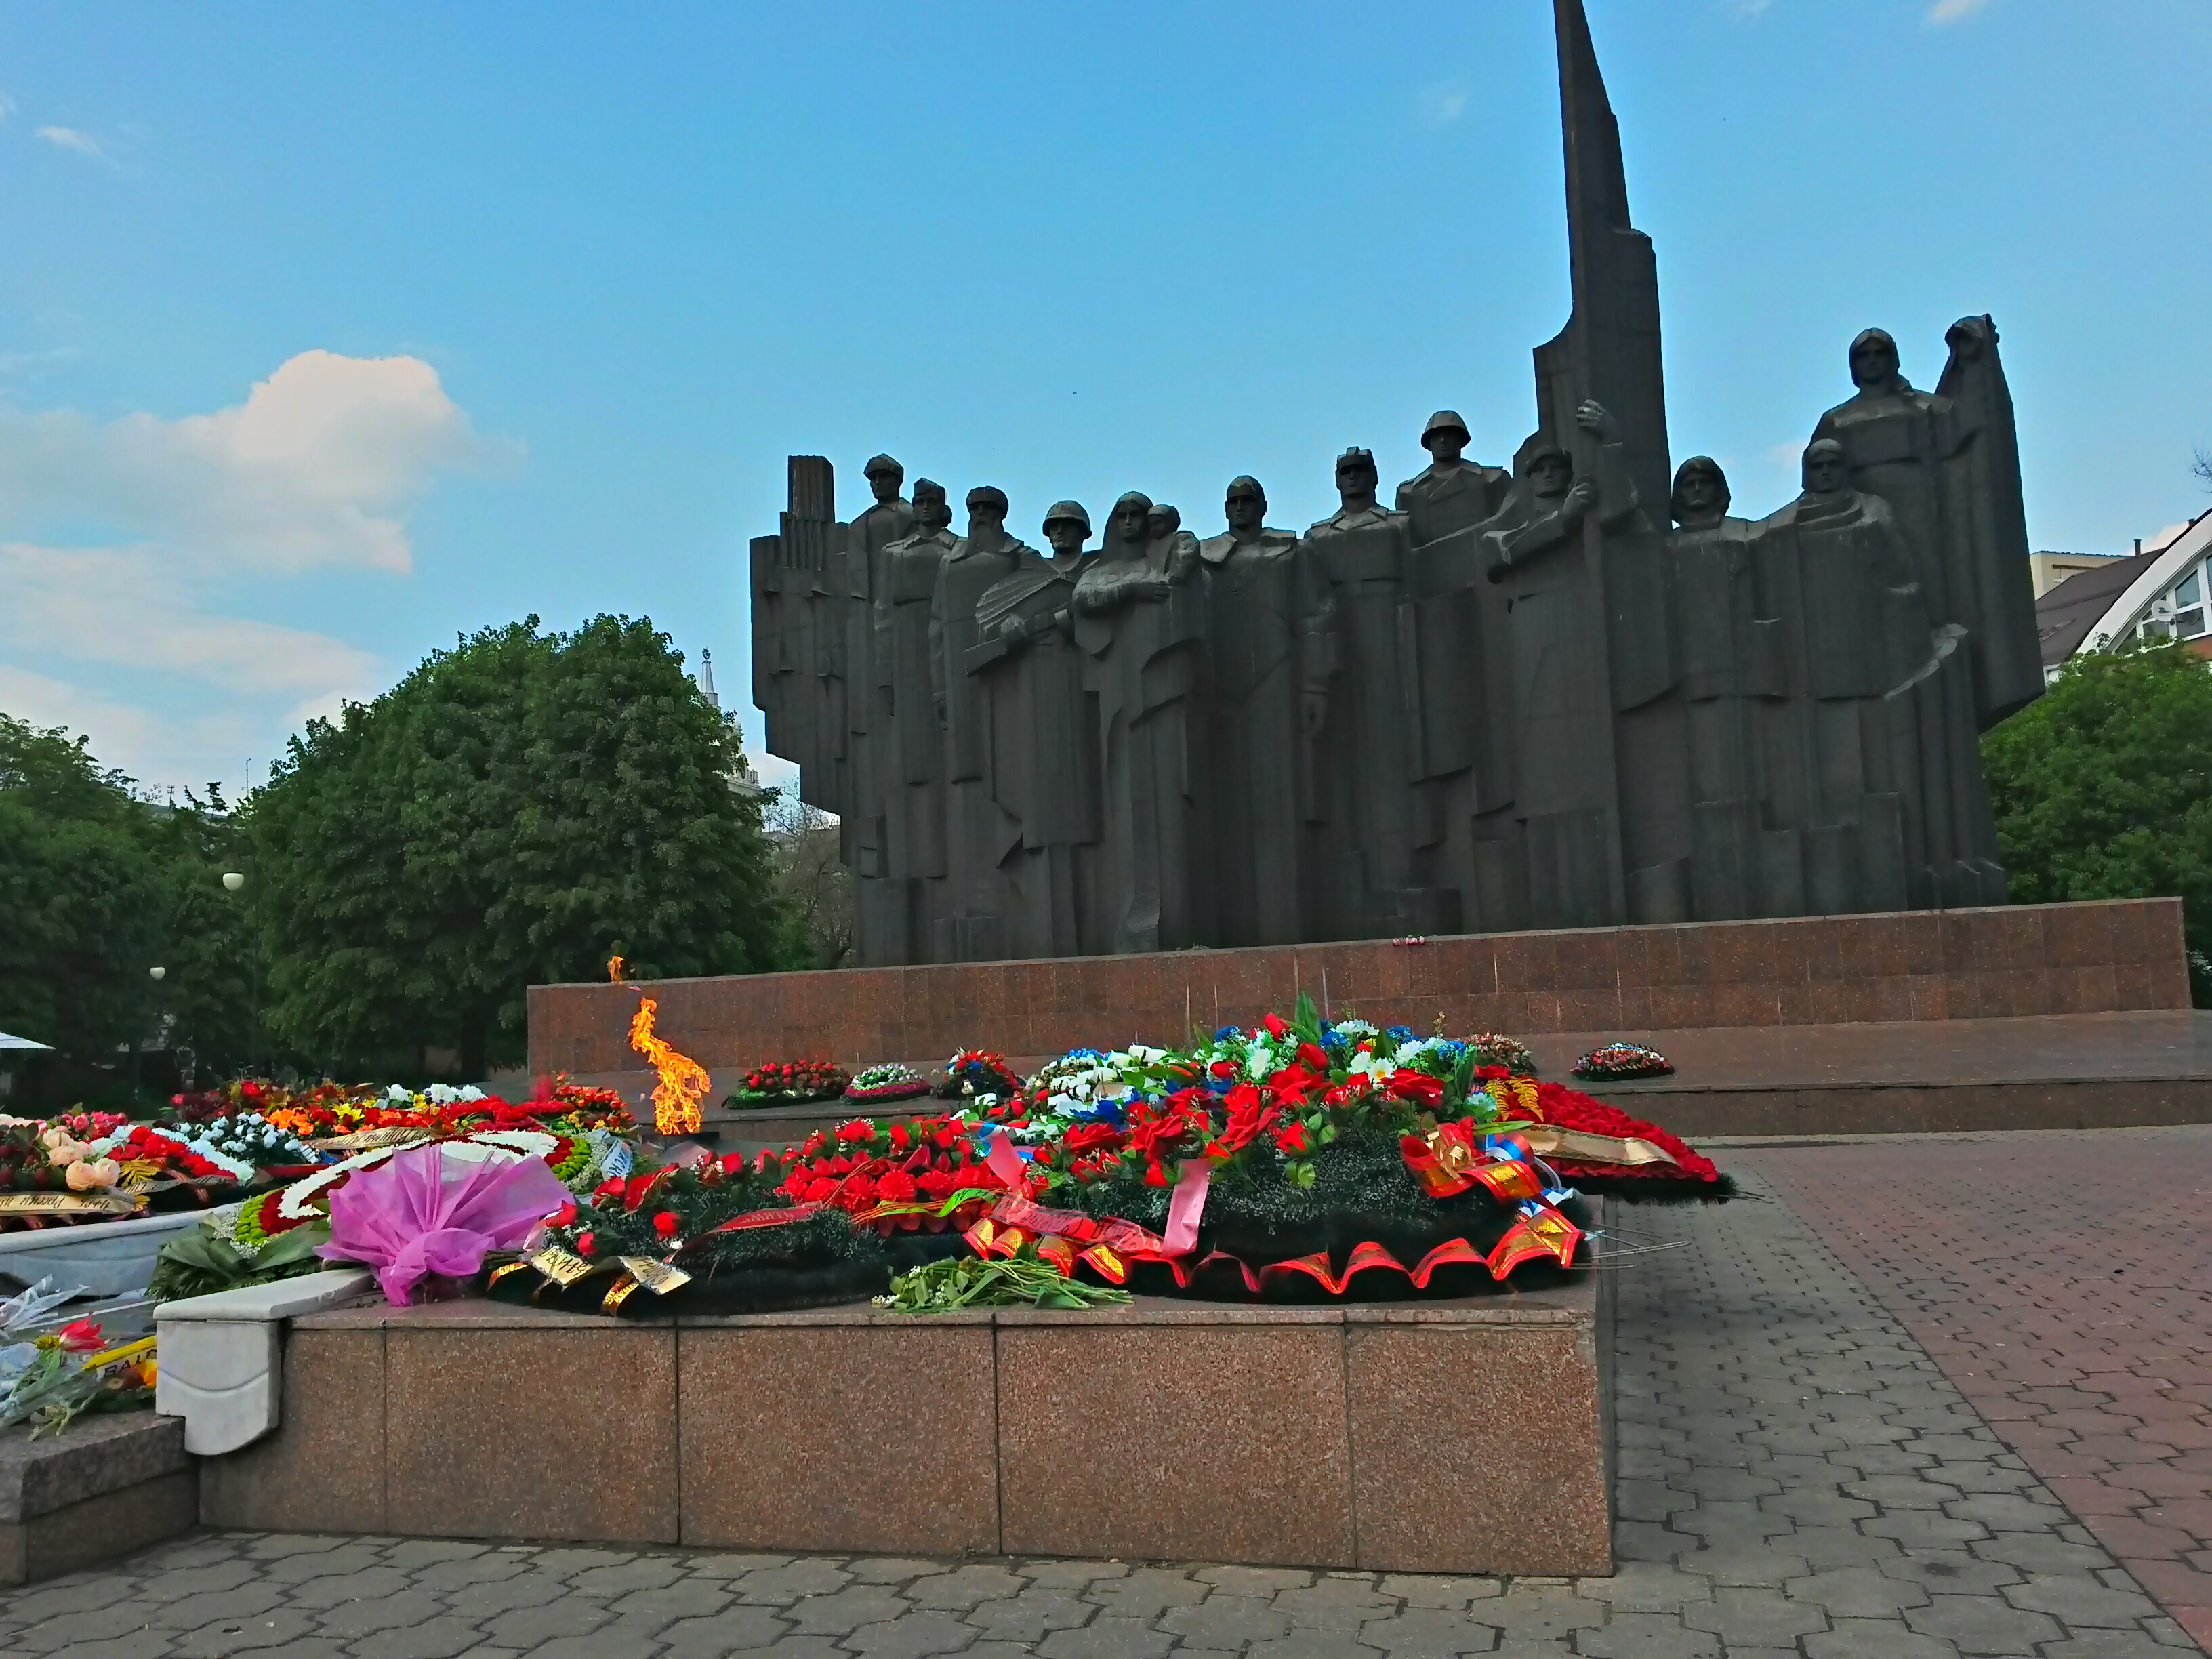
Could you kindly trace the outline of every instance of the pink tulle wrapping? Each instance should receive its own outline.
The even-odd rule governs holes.
[[[415,1285],[428,1274],[464,1279],[477,1273],[488,1252],[517,1248],[537,1224],[570,1200],[568,1188],[541,1158],[529,1158],[506,1163],[446,1161],[441,1146],[434,1145],[402,1151],[380,1166],[358,1172],[331,1194],[331,1240],[317,1252],[327,1260],[359,1261],[372,1267],[390,1304],[405,1306]]]

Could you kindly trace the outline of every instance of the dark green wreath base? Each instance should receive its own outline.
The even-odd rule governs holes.
[[[803,1095],[785,1091],[758,1091],[738,1090],[726,1096],[722,1103],[724,1109],[735,1111],[758,1110],[802,1107],[839,1101],[845,1098],[843,1090]]]
[[[1418,1290],[1407,1275],[1380,1267],[1358,1273],[1335,1297],[1307,1273],[1266,1270],[1270,1265],[1326,1252],[1332,1275],[1340,1274],[1357,1245],[1372,1241],[1410,1270],[1441,1243],[1462,1237],[1486,1257],[1518,1218],[1518,1209],[1478,1188],[1443,1201],[1430,1199],[1407,1170],[1394,1136],[1370,1130],[1346,1135],[1314,1160],[1315,1184],[1303,1188],[1289,1182],[1272,1150],[1255,1154],[1253,1167],[1227,1167],[1212,1183],[1194,1255],[1203,1264],[1182,1287],[1164,1262],[1136,1262],[1124,1287],[1139,1294],[1210,1301],[1288,1304],[1448,1299],[1537,1289],[1565,1282],[1567,1271],[1540,1262],[1525,1263],[1501,1285],[1481,1262],[1439,1264]],[[636,1291],[619,1308],[622,1317],[760,1313],[853,1302],[884,1292],[892,1275],[969,1251],[960,1230],[895,1231],[885,1237],[856,1227],[842,1212],[824,1209],[795,1224],[712,1236],[678,1258],[693,1282],[663,1297]],[[1170,1193],[1134,1174],[1053,1199],[1103,1218],[1118,1215],[1156,1233],[1164,1231]],[[1710,1201],[1734,1195],[1734,1184],[1642,1176],[1608,1179],[1571,1177],[1583,1192],[1652,1202]],[[561,1291],[529,1273],[507,1276],[492,1292],[501,1299],[595,1313],[613,1279],[603,1273]],[[1596,1224],[1586,1202],[1571,1199],[1561,1207],[1578,1226]],[[1262,1282],[1255,1293],[1237,1262],[1248,1263]],[[1077,1270],[1092,1282],[1105,1282],[1085,1265]],[[1236,1261],[1205,1261],[1216,1250]]]

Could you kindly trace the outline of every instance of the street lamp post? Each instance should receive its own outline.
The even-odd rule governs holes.
[[[258,917],[258,889],[252,904],[253,947],[251,1003],[252,1030],[249,1064],[257,1075],[260,1068],[261,1036],[258,1006],[262,945]],[[225,872],[221,882],[227,891],[235,894],[246,887],[247,878],[242,872]]]
[[[141,1076],[140,1066],[140,1034],[134,1033],[131,1042],[131,1108],[134,1116],[138,1109]],[[155,964],[148,969],[149,980],[157,986],[166,978],[166,967]]]

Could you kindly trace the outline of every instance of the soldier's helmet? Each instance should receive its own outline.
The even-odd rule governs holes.
[[[1432,440],[1438,433],[1450,432],[1457,434],[1462,445],[1471,441],[1471,436],[1465,422],[1455,410],[1444,410],[1431,415],[1425,427],[1421,440],[1424,448],[1434,449]]]
[[[1086,538],[1092,533],[1092,527],[1086,511],[1080,503],[1073,501],[1063,501],[1054,503],[1042,520],[1042,528],[1048,532],[1054,523],[1066,521],[1079,526]]]

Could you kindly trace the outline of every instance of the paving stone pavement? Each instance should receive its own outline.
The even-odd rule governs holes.
[[[1997,1436],[1838,1256],[1783,1202],[1759,1196],[1724,1208],[1639,1210],[1620,1218],[1619,1243],[1683,1242],[1620,1264],[1616,1389],[1620,1440],[1617,1575],[1578,1580],[1313,1573],[1248,1567],[1038,1560],[927,1561],[228,1533],[192,1534],[116,1565],[0,1596],[0,1656],[65,1655],[76,1659],[724,1659],[734,1654],[904,1659],[957,1653],[975,1659],[1413,1659],[1579,1654],[1593,1659],[2188,1659],[2196,1644]]]
[[[2200,1644],[2212,1650],[2212,1125],[2087,1133],[2022,1133],[1747,1150],[1734,1160],[1761,1170],[1864,1279],[1998,1434]]]

